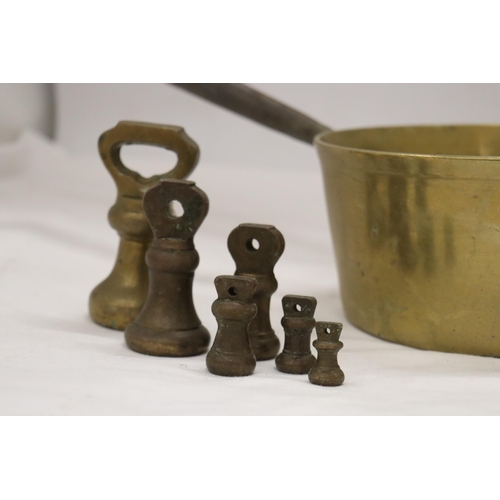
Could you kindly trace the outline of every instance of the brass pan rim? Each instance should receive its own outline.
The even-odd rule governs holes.
[[[317,135],[313,140],[316,147],[326,148],[370,155],[399,158],[408,158],[436,160],[441,159],[488,162],[495,161],[500,161],[500,150],[498,155],[484,154],[462,154],[405,152],[395,151],[388,148],[359,147],[358,145],[348,145],[335,142],[342,138],[344,143],[354,139],[354,143],[362,135],[382,136],[389,137],[399,133],[413,134],[416,138],[423,133],[449,133],[458,132],[470,135],[485,133],[498,133],[498,141],[500,149],[500,124],[452,124],[430,125],[408,125],[380,127],[348,128],[336,131],[328,130]]]

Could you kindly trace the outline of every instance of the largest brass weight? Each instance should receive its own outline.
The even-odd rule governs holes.
[[[184,179],[195,169],[199,158],[199,147],[184,131],[181,127],[129,121],[122,121],[99,137],[98,147],[101,158],[116,184],[118,192],[116,201],[109,211],[108,216],[110,225],[118,232],[120,239],[117,258],[110,275],[92,290],[89,301],[90,316],[94,322],[108,328],[123,330],[132,322],[142,308],[147,296],[149,284],[145,255],[153,239],[153,235],[142,208],[143,194],[161,180],[170,178]],[[177,153],[178,160],[174,168],[167,173],[145,178],[138,173],[126,167],[121,160],[120,153],[122,146],[131,144],[150,145],[164,148]]]

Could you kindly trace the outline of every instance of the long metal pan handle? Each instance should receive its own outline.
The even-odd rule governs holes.
[[[184,89],[205,99],[262,124],[305,142],[312,144],[315,136],[320,133],[331,129],[294,109],[270,97],[243,84],[207,83],[174,83],[173,85]]]

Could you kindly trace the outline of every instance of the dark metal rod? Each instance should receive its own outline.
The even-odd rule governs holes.
[[[209,83],[174,83],[174,85],[199,96],[209,101],[297,139],[312,144],[315,136],[320,133],[331,129],[294,109],[270,97],[243,84]]]

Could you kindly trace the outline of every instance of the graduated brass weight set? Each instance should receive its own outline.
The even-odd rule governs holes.
[[[99,152],[118,189],[117,201],[109,210],[109,222],[121,237],[117,259],[111,274],[92,291],[89,302],[90,314],[95,322],[106,327],[125,331],[126,344],[132,350],[147,355],[173,357],[201,355],[207,351],[210,343],[210,335],[197,316],[193,300],[192,285],[199,258],[194,245],[194,236],[208,213],[209,203],[207,195],[191,181],[184,180],[195,168],[199,158],[199,147],[180,127],[134,122],[120,122],[116,127],[102,134],[99,140]],[[280,343],[271,325],[269,313],[271,297],[279,286],[272,270],[286,247],[283,236],[273,225],[241,224],[229,234],[228,248],[236,264],[234,276],[219,276],[214,279],[218,297],[213,304],[212,311],[218,323],[218,330],[206,360],[208,370],[215,375],[230,376],[247,376],[254,372],[257,361],[276,358],[276,366],[282,373],[307,374],[311,383],[323,386],[337,386],[343,383],[344,375],[338,364],[337,354],[343,345],[339,339],[342,328],[341,323],[315,322],[316,298],[288,294],[282,299],[285,340],[283,351],[278,355]],[[171,172],[146,179],[124,166],[120,158],[120,148],[126,144],[140,144],[164,147],[177,153],[178,162]],[[319,353],[316,360],[310,349],[311,331],[316,327],[317,337],[313,344]],[[180,203],[184,212],[179,215],[174,210],[174,202]]]

